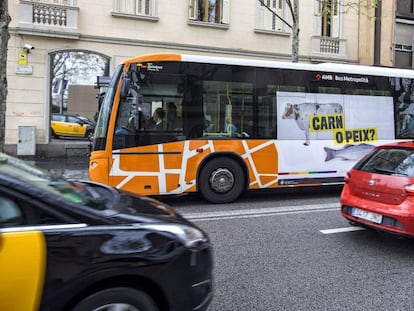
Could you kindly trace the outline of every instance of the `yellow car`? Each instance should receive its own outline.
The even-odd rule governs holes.
[[[62,114],[51,114],[51,125],[52,137],[57,138],[61,136],[68,137],[73,137],[90,138],[93,136],[95,125],[92,121],[88,120],[76,115]]]

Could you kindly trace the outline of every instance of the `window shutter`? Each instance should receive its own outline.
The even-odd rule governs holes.
[[[284,1],[282,0],[278,0],[273,2],[273,8],[272,8],[280,17],[285,18],[284,11]],[[284,24],[281,19],[275,16],[272,16],[273,20],[274,18],[274,23],[272,20],[272,29],[278,31],[283,31],[284,29]]]
[[[222,21],[220,21],[224,24],[229,24],[230,10],[230,0],[223,0],[222,5]]]
[[[331,3],[331,12],[332,10],[331,17],[331,37],[335,38],[339,38],[340,34],[340,14],[338,6],[339,6],[338,0],[332,0]]]
[[[152,16],[156,16],[158,15],[157,8],[157,0],[150,0],[150,4],[149,2],[150,8],[150,15]]]
[[[318,36],[321,36],[322,34],[322,13],[321,4],[319,0],[315,0],[314,9],[314,34]]]
[[[136,14],[139,15],[145,15],[146,11],[146,1],[144,0],[136,0]]]
[[[258,29],[262,29],[263,28],[264,10],[264,6],[257,0],[256,13],[256,26]]]
[[[197,16],[198,8],[197,0],[189,0],[189,19],[193,20],[197,20]]]
[[[135,14],[135,0],[118,0],[119,10],[120,13],[133,14]]]
[[[339,38],[339,31],[340,27],[339,22],[340,19],[338,15],[333,15],[331,19],[331,37],[335,38]]]
[[[262,29],[269,30],[274,30],[273,23],[274,20],[277,19],[273,14],[273,13],[268,10],[265,6],[261,6],[262,12]],[[272,3],[267,2],[268,6],[274,11],[276,12],[275,6],[274,8],[272,5]]]
[[[155,11],[154,8],[155,4],[155,0],[136,0],[136,14],[139,15],[144,15],[153,16]]]
[[[135,7],[136,7],[136,11],[135,14],[139,15],[143,14],[143,7],[142,9],[143,3],[145,1],[141,0],[136,0]]]

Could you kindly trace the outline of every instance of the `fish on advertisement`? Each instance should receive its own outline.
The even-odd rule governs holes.
[[[348,160],[355,161],[360,159],[375,147],[375,146],[368,144],[366,144],[362,143],[364,144],[359,144],[355,145],[351,144],[345,145],[344,148],[338,149],[333,149],[328,147],[324,147],[326,154],[325,162],[329,161],[333,159],[338,158],[344,160]]]

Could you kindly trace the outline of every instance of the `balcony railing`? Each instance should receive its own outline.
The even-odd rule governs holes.
[[[335,38],[325,37],[321,37],[320,40],[320,49],[321,53],[339,54],[339,49],[340,43],[339,39]]]
[[[65,6],[69,6],[76,7],[77,5],[77,0],[26,0],[27,2],[40,3],[55,5]]]
[[[79,37],[78,24],[78,13],[77,0],[20,0],[21,6],[20,4],[21,11],[19,25],[19,31],[23,33],[28,33],[36,35],[48,35],[62,37]]]
[[[346,57],[346,40],[342,39],[329,37],[319,36],[312,36],[312,54],[316,56],[342,57]]]

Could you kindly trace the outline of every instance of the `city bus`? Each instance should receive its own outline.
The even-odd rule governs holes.
[[[414,71],[409,70],[333,63],[309,64],[208,56],[163,53],[139,56],[125,60],[115,70],[100,109],[90,155],[89,174],[91,180],[108,184],[120,189],[145,195],[180,194],[198,192],[208,201],[214,203],[230,203],[248,190],[311,186],[340,185],[346,173],[354,163],[376,145],[396,140],[414,138]]]

